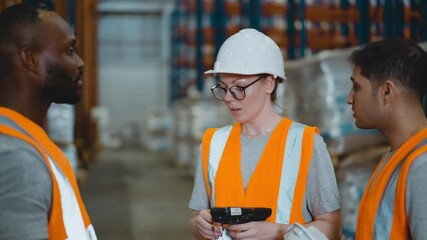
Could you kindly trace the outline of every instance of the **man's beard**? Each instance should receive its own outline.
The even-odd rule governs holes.
[[[45,84],[42,90],[42,92],[51,102],[58,103],[75,104],[79,102],[80,98],[80,94],[77,88],[77,81],[84,72],[80,70],[75,80],[62,68],[52,63],[48,59],[46,69],[47,75],[45,80]]]

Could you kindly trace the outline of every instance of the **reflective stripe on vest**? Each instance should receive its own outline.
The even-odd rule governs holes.
[[[279,191],[278,195],[275,222],[288,224],[292,220],[304,223],[302,215],[302,203],[305,192],[305,184],[308,173],[308,169],[312,154],[314,138],[314,132],[319,132],[315,127],[310,127],[297,123],[292,123],[288,119],[290,128],[286,137],[286,146],[281,146],[284,148],[283,155],[283,164],[281,169]],[[203,139],[202,148],[202,158],[207,156],[209,158],[201,161],[208,161],[208,164],[203,164],[202,168],[204,173],[205,182],[210,201],[210,206],[216,206],[215,201],[215,190],[214,185],[216,176],[222,155],[232,128],[232,125],[217,129],[211,129],[207,130]],[[298,190],[300,193],[297,200],[302,202],[294,205],[294,198],[297,185],[303,188]],[[303,153],[305,158],[304,163],[300,165],[301,153]],[[298,211],[291,211],[298,204]],[[306,141],[307,145],[303,150],[303,141]],[[300,173],[301,177],[305,179],[298,178]],[[304,151],[309,151],[309,153],[304,153]]]
[[[427,145],[425,145],[420,147],[411,153],[402,165],[397,183],[396,190],[397,195],[396,196],[394,206],[394,214],[393,218],[391,236],[396,237],[402,239],[409,239],[410,235],[408,225],[408,221],[406,217],[406,195],[407,177],[409,173],[411,165],[416,159],[418,157],[422,154],[427,153]]]
[[[215,192],[214,187],[213,185],[216,174],[222,155],[224,149],[228,138],[232,128],[232,126],[230,125],[217,129],[212,137],[209,154],[209,159],[208,176],[211,192],[210,203],[211,201],[211,206],[215,206]]]
[[[22,140],[32,145],[43,157],[52,177],[52,199],[51,212],[48,225],[49,231],[49,239],[57,240],[61,239],[76,240],[96,240],[97,238],[80,196],[75,178],[71,168],[64,154],[53,144],[45,133],[40,127],[23,116],[9,109],[0,107],[0,133]]]
[[[301,155],[303,132],[304,134],[304,125],[294,122],[290,129],[288,133],[284,154],[284,167],[282,167],[282,174],[279,193],[278,205],[276,215],[276,223],[282,223],[287,224],[289,223],[292,207],[296,182],[298,177]]]
[[[411,164],[421,154],[427,152],[427,147],[419,144],[427,139],[427,129],[424,129],[411,138],[400,147],[388,160],[382,159],[373,174],[367,186],[359,206],[358,218],[356,232],[356,239],[409,239],[408,225],[406,215],[406,183]]]
[[[58,184],[61,195],[61,206],[63,217],[64,224],[68,240],[93,239],[89,236],[80,213],[81,211],[77,201],[76,196],[71,185],[68,180],[58,167],[56,163],[48,156],[52,171]]]

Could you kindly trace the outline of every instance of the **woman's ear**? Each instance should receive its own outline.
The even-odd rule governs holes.
[[[267,94],[271,94],[273,91],[275,87],[276,82],[274,78],[275,77],[271,75],[267,75],[269,76],[265,77],[265,81],[266,91]]]

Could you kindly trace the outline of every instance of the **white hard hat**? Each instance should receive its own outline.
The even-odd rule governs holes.
[[[328,239],[319,229],[314,226],[309,226],[311,227],[306,228],[302,225],[298,223],[293,223],[295,224],[290,225],[288,231],[284,236],[284,240],[328,240]]]
[[[205,72],[205,74],[215,74],[224,73],[248,75],[265,74],[270,74],[282,79],[282,81],[286,80],[283,57],[280,49],[276,43],[269,37],[254,29],[248,28],[242,30],[228,38],[222,45],[218,53],[213,69]]]

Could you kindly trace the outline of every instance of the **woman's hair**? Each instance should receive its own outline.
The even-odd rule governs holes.
[[[277,76],[274,80],[275,82],[275,86],[270,96],[270,98],[272,102],[272,103],[277,105],[277,94],[278,84],[282,82],[282,80],[278,77]]]

